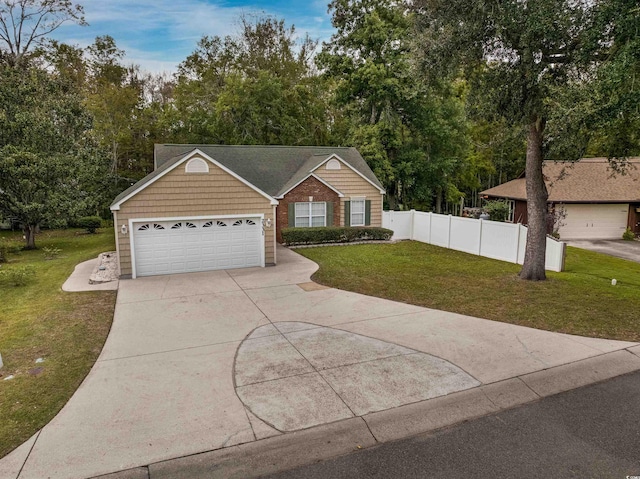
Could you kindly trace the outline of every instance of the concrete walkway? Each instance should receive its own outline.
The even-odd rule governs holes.
[[[321,458],[434,429],[628,372],[640,369],[640,345],[630,343],[570,336],[438,311],[318,286],[309,280],[317,265],[291,251],[279,247],[277,267],[163,276],[121,281],[112,329],[98,361],[67,405],[43,430],[0,462],[0,478],[83,478],[127,470],[121,477],[252,477],[252,461],[262,460],[276,468],[291,467]]]
[[[90,260],[80,263],[75,267],[72,273],[62,286],[62,290],[66,292],[81,292],[90,291],[113,290],[118,290],[119,280],[102,283],[90,284],[89,279],[92,273],[97,266],[99,261],[98,257]]]

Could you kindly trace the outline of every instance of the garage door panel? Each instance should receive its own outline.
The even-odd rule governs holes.
[[[247,219],[224,219],[184,220],[159,222],[137,223],[133,227],[136,273],[139,276],[257,266],[262,266],[263,241],[260,218]]]
[[[564,208],[566,215],[559,230],[561,239],[620,239],[627,226],[628,210],[628,205],[624,204],[566,204]]]

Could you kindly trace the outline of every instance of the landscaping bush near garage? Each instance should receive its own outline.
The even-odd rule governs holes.
[[[393,234],[392,230],[376,227],[325,227],[297,228],[284,228],[282,231],[283,242],[287,245],[301,245],[331,243],[344,243],[361,241],[390,240]]]

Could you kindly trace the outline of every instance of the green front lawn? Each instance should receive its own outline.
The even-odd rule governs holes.
[[[543,282],[529,282],[520,280],[517,276],[521,266],[411,241],[394,244],[312,248],[296,250],[319,264],[320,268],[313,278],[317,282],[341,289],[447,311],[542,329],[586,336],[634,341],[640,341],[640,264],[569,246],[566,261],[566,271],[562,273],[548,273],[548,280]],[[617,286],[611,286],[612,277],[617,279]]]
[[[1,265],[2,271],[31,264],[37,274],[26,286],[15,286],[0,276],[0,350],[4,363],[0,373],[0,458],[23,442],[54,417],[75,391],[89,371],[101,350],[111,325],[116,297],[115,292],[64,293],[60,287],[78,263],[96,257],[101,252],[115,249],[113,229],[104,229],[93,235],[84,234],[82,230],[46,231],[36,237],[36,243],[40,250],[25,251],[9,256],[10,262]],[[57,259],[45,260],[42,247],[58,248],[62,251]],[[22,234],[2,232],[0,237],[19,240]],[[36,364],[36,358],[44,358],[44,362]],[[2,380],[10,375],[14,375],[14,379]]]

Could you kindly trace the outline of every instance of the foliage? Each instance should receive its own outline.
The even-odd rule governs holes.
[[[46,246],[42,248],[43,253],[43,257],[47,260],[57,259],[62,251],[60,248],[50,247],[46,247]]]
[[[12,67],[25,68],[35,52],[36,48],[46,42],[48,35],[59,28],[64,23],[70,21],[86,26],[82,6],[73,4],[71,0],[3,0],[0,4],[0,63],[4,63]]]
[[[68,165],[66,158],[56,157],[45,158],[26,151],[10,147],[6,147],[0,150],[0,207],[5,215],[14,217],[25,225],[25,232],[28,236],[26,247],[35,248],[35,227],[48,219],[68,215],[75,205],[73,199],[76,186],[69,174],[73,166]]]
[[[89,216],[87,217],[82,217],[77,220],[77,225],[82,228],[86,229],[87,233],[95,234],[97,229],[101,227],[102,221],[100,217],[96,216]]]
[[[35,248],[34,231],[39,224],[61,220],[75,216],[96,205],[92,190],[102,177],[99,163],[100,153],[95,147],[89,133],[91,121],[82,105],[81,94],[72,83],[43,69],[34,67],[23,70],[0,65],[0,215],[11,217],[23,224],[27,247]]]
[[[7,268],[0,270],[0,275],[5,279],[11,284],[17,287],[20,286],[24,286],[31,282],[36,276],[36,272],[33,266],[27,265],[23,266],[16,266]]]
[[[438,207],[449,191],[454,201],[459,201],[461,193],[452,185],[455,172],[462,168],[466,141],[466,127],[458,91],[449,84],[427,83],[420,76],[412,74],[410,43],[413,19],[403,4],[378,0],[334,0],[329,4],[333,24],[337,31],[318,56],[317,63],[324,70],[325,78],[336,80],[335,101],[338,106],[347,110],[348,122],[345,142],[357,147],[385,187],[390,208],[394,209],[401,204],[407,207],[429,207],[435,197]]]
[[[635,239],[635,234],[628,226],[622,236],[622,239],[625,240],[631,241]]]
[[[17,254],[21,251],[22,247],[20,243],[14,240],[9,240],[3,237],[0,237],[0,263],[5,263],[9,261],[9,256],[13,254]]]
[[[505,200],[493,200],[491,201],[486,201],[483,207],[484,211],[488,213],[491,221],[505,222],[509,219],[510,207],[509,201]]]
[[[546,240],[546,204],[548,195],[542,175],[543,150],[556,140],[561,143],[564,160],[574,160],[583,155],[586,142],[580,123],[575,124],[551,113],[558,110],[557,102],[563,99],[581,77],[587,77],[600,58],[601,50],[586,51],[584,45],[594,38],[602,51],[607,43],[600,43],[603,32],[593,26],[598,2],[574,2],[570,0],[541,0],[534,2],[508,1],[497,3],[487,0],[419,0],[414,7],[422,31],[418,46],[423,56],[422,63],[424,72],[431,77],[447,74],[457,76],[463,70],[470,82],[469,101],[478,115],[490,121],[502,120],[520,126],[527,131],[526,175],[528,196],[528,217],[529,221],[527,249],[521,275],[523,279],[538,280],[545,278],[544,263]],[[548,121],[559,123],[554,130],[562,133],[555,136],[545,136]]]
[[[282,228],[282,236],[285,244],[289,245],[306,244],[337,243],[344,243],[358,241],[381,240],[388,240],[393,236],[393,231],[384,228],[374,227],[325,227],[295,228]]]
[[[294,27],[287,27],[283,20],[276,20],[268,17],[251,20],[247,17],[241,17],[240,34],[223,38],[206,36],[199,41],[197,49],[179,66],[175,95],[175,109],[172,113],[173,135],[179,142],[237,144],[275,144],[296,145],[325,144],[329,139],[324,83],[313,73],[310,59],[317,44],[308,37],[299,39]]]

